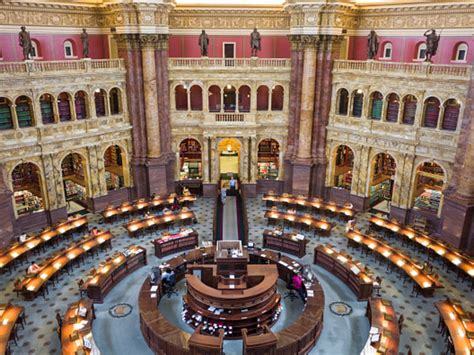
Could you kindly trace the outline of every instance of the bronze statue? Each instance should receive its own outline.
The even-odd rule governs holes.
[[[375,59],[378,52],[379,44],[378,40],[378,36],[374,30],[371,30],[368,36],[368,59]]]
[[[439,41],[440,39],[440,35],[436,35],[436,30],[434,29],[430,29],[432,30],[428,30],[423,34],[426,38],[426,53],[425,62],[431,62],[432,56],[436,55],[437,50]]]
[[[89,58],[89,36],[85,28],[84,27],[82,34],[81,32],[80,38],[82,42],[83,48],[83,58]]]
[[[199,37],[199,44],[201,52],[201,56],[207,57],[208,55],[209,38],[204,29],[202,32],[200,36]]]
[[[22,25],[21,30],[21,32],[19,32],[19,45],[23,48],[23,52],[24,60],[28,60],[32,58],[33,52],[33,48],[32,43],[29,32],[26,31],[26,27]]]
[[[250,37],[251,37],[250,45],[251,47],[251,55],[252,57],[256,57],[257,56],[257,52],[261,50],[261,37],[258,31],[257,32],[257,28],[254,28],[253,32],[252,32]]]

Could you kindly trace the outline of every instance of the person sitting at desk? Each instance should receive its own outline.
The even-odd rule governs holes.
[[[97,227],[93,227],[90,233],[91,236],[95,236],[94,237],[99,235],[100,233]]]
[[[27,272],[29,274],[36,274],[42,269],[33,261],[31,265],[28,267]]]
[[[164,213],[162,214],[167,214],[171,213],[171,211],[168,207],[164,207],[162,211]]]
[[[303,281],[300,273],[296,274],[292,277],[292,283],[293,287],[299,295],[304,303],[306,303],[306,299],[305,292],[303,289]]]
[[[166,285],[169,285],[171,281],[172,276],[174,275],[174,271],[170,268],[166,268],[165,270],[166,271],[162,273],[161,278],[162,282]]]
[[[173,211],[178,211],[180,208],[180,203],[177,196],[175,196],[173,200],[173,201],[171,209]]]

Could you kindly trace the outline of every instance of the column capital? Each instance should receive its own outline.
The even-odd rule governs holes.
[[[167,49],[168,47],[168,41],[169,35],[167,34],[140,34],[138,37],[138,41],[142,49]]]
[[[319,48],[318,47],[320,40],[319,36],[315,35],[288,35],[288,38],[290,42],[292,51],[293,50],[303,50],[307,48],[312,48],[314,49]]]

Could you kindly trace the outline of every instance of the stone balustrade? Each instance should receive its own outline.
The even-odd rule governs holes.
[[[264,68],[286,68],[289,70],[291,67],[291,60],[287,58],[212,58],[203,57],[199,58],[169,58],[169,70],[178,69],[224,69],[228,70],[245,68],[250,69],[254,68],[257,70]]]

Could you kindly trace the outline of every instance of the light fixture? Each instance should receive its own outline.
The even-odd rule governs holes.
[[[358,89],[357,92],[357,94],[362,94],[363,93],[362,89]]]
[[[226,87],[226,88],[230,90],[232,87],[229,83]]]

